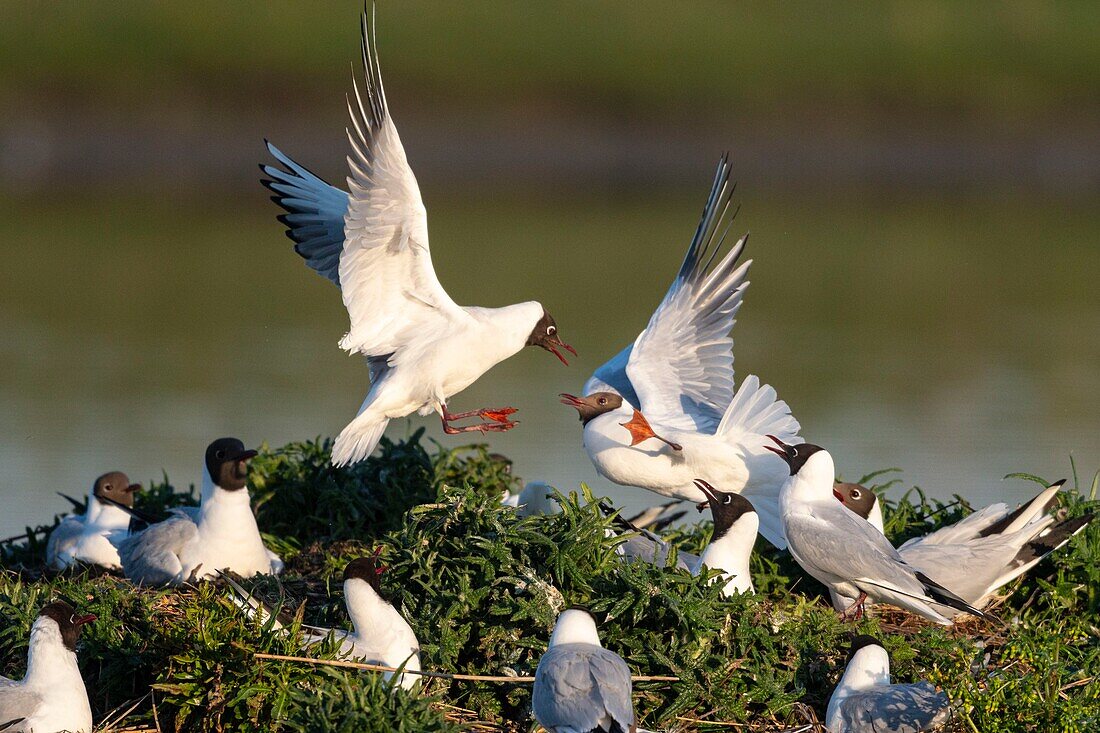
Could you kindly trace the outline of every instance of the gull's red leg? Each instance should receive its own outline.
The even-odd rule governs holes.
[[[858,621],[864,615],[864,604],[867,598],[866,592],[861,592],[858,598],[846,610],[839,614],[840,620],[845,621],[849,620]]]
[[[518,422],[509,420],[508,416],[516,412],[515,408],[507,407],[495,409],[483,409],[459,413],[451,413],[444,404],[441,413],[441,420],[445,434],[455,434],[471,432],[504,432],[516,426]],[[493,422],[480,423],[473,425],[457,427],[450,424],[450,422],[476,416],[489,418]]]

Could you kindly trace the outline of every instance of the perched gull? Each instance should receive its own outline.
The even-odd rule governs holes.
[[[1027,572],[1049,554],[1063,546],[1093,520],[1093,513],[1070,519],[1059,519],[1049,512],[1064,481],[1060,481],[1046,488],[1033,499],[1013,510],[1003,503],[993,504],[971,514],[958,522],[921,537],[912,538],[898,548],[898,553],[906,563],[945,584],[971,605],[980,609],[989,603],[1000,588]],[[858,484],[838,483],[835,487],[844,505],[871,523],[880,532],[884,531],[880,504],[874,492]],[[853,600],[832,592],[834,608],[847,608]],[[936,607],[945,616],[954,617],[962,612],[948,607]]]
[[[905,684],[891,684],[889,655],[877,639],[866,635],[857,637],[852,641],[846,670],[830,698],[824,726],[829,733],[917,733],[934,730],[947,722],[951,716],[948,697],[928,682]]]
[[[175,585],[216,577],[218,570],[227,569],[244,576],[281,572],[284,563],[264,546],[251,508],[247,485],[247,462],[256,455],[256,450],[246,450],[242,442],[234,438],[221,438],[211,443],[206,450],[200,506],[174,510],[167,519],[125,539],[118,548],[125,576],[136,582],[151,585]]]
[[[126,474],[116,471],[99,476],[92,486],[84,514],[67,516],[51,533],[47,545],[47,562],[53,568],[62,570],[78,562],[101,566],[113,570],[122,568],[116,545],[125,538],[131,515],[120,506],[133,507],[133,494],[141,489],[140,484],[131,484]]]
[[[410,625],[382,594],[380,579],[386,567],[378,563],[376,555],[353,560],[345,567],[343,583],[346,609],[353,625],[353,631],[307,626],[302,626],[303,646],[315,644],[333,636],[338,640],[341,656],[365,662],[413,671],[420,671],[419,643]],[[260,614],[264,620],[273,613],[271,609],[256,599],[229,575],[223,573],[224,578],[234,591],[240,604],[252,615]],[[409,689],[418,681],[419,675],[402,673],[399,685],[404,689]],[[285,628],[286,622],[276,619],[273,627],[280,629]],[[394,673],[386,672],[384,678],[390,680]]]
[[[534,718],[550,733],[634,733],[636,729],[631,693],[631,672],[623,658],[601,646],[595,622],[588,610],[574,606],[559,615],[546,652],[538,662],[532,696]]]
[[[556,323],[539,302],[531,301],[499,308],[457,306],[441,285],[432,266],[425,207],[386,102],[373,34],[365,13],[362,22],[364,93],[354,84],[354,102],[349,98],[351,118],[348,185],[351,195],[328,184],[268,143],[271,154],[286,168],[260,166],[269,179],[263,183],[276,194],[272,199],[289,213],[280,216],[296,249],[310,267],[340,287],[351,325],[339,346],[367,357],[372,385],[355,419],[342,430],[333,447],[332,464],[344,465],[363,460],[373,451],[390,420],[414,413],[440,413],[445,433],[504,431],[514,426],[511,407],[451,413],[447,402],[494,366],[527,346],[540,346],[567,363],[561,350],[577,353],[560,339]],[[481,417],[487,421],[458,428],[451,421]]]
[[[759,529],[759,520],[751,503],[742,495],[718,490],[705,481],[696,479],[697,486],[706,496],[712,512],[714,526],[711,539],[701,555],[677,552],[677,567],[697,576],[706,569],[722,571],[714,580],[724,581],[723,592],[727,597],[738,593],[754,592],[749,567],[750,556]],[[616,548],[619,554],[631,560],[640,560],[665,567],[671,549],[669,543],[654,532],[638,527],[614,514],[614,509],[602,503],[601,508],[626,533],[630,533],[627,539]]]
[[[0,730],[34,733],[92,733],[93,723],[86,689],[77,664],[76,646],[81,626],[97,619],[94,615],[80,615],[65,601],[55,601],[43,606],[31,629],[27,657],[27,671],[23,679],[18,681],[0,677]]]
[[[909,566],[882,534],[839,502],[839,495],[834,488],[835,469],[832,457],[826,450],[811,444],[789,445],[770,435],[778,447],[767,446],[787,462],[791,473],[780,495],[780,512],[791,555],[803,569],[820,582],[842,594],[857,599],[843,616],[862,614],[862,603],[868,598],[893,604],[940,624],[951,625],[951,621],[935,609],[937,605],[943,605],[979,616],[984,615],[957,595],[914,567]]]
[[[779,548],[786,547],[778,514],[778,495],[787,473],[785,466],[762,448],[762,436],[771,433],[795,442],[800,427],[785,403],[778,399],[774,389],[750,375],[734,390],[733,343],[729,333],[749,282],[745,279],[751,260],[737,266],[747,240],[743,237],[716,265],[728,227],[723,225],[733,191],[728,160],[721,159],[704,212],[683,263],[668,292],[637,339],[598,369],[584,386],[585,397],[562,394],[562,402],[577,409],[583,425],[583,446],[600,474],[618,484],[641,487],[663,495],[702,503],[708,498],[693,483],[697,476],[750,498],[759,516],[763,536]]]

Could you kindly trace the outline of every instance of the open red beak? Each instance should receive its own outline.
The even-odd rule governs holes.
[[[584,406],[585,404],[581,399],[573,395],[566,393],[560,393],[559,395],[562,399],[559,401],[563,404],[577,408]]]
[[[77,616],[72,619],[72,623],[77,626],[81,626],[85,624],[93,622],[97,620],[97,615],[87,615]]]
[[[140,483],[134,483],[126,487],[125,491],[129,492],[134,493],[141,491],[142,487]]]
[[[835,498],[843,504],[844,503],[844,499],[842,494],[834,488],[833,488],[832,492]]]
[[[575,356],[577,355],[576,350],[572,347],[559,339],[554,338],[546,340],[546,348],[554,354],[564,365],[569,366],[568,362],[561,352],[558,349],[559,346]]]

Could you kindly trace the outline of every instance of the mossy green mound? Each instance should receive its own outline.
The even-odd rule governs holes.
[[[587,490],[564,497],[562,514],[524,518],[499,503],[502,490],[518,486],[505,464],[479,448],[429,453],[417,435],[402,444],[385,443],[378,455],[348,470],[328,466],[328,442],[306,442],[264,452],[252,463],[251,482],[259,524],[288,565],[284,577],[248,580],[258,595],[296,614],[296,623],[346,626],[340,579],[344,563],[381,545],[388,571],[382,585],[419,636],[425,670],[507,676],[532,675],[560,608],[581,603],[595,611],[604,645],[622,655],[638,675],[674,675],[679,682],[636,682],[635,703],[643,725],[660,730],[724,730],[712,723],[735,722],[742,731],[804,726],[820,716],[842,667],[847,637],[856,630],[885,638],[899,682],[925,677],[944,687],[958,706],[957,729],[980,731],[1090,731],[1100,723],[1100,527],[1090,527],[1010,591],[991,619],[944,630],[889,611],[853,626],[840,623],[812,579],[761,540],[753,564],[757,596],[725,599],[717,586],[675,570],[621,562]],[[529,684],[428,680],[411,692],[391,691],[376,673],[259,659],[254,654],[303,655],[289,636],[243,616],[224,587],[210,583],[188,590],[139,589],[122,579],[90,570],[53,575],[42,566],[43,531],[26,543],[5,548],[0,584],[0,674],[22,675],[28,630],[39,608],[51,597],[64,596],[100,618],[84,632],[79,657],[97,721],[177,731],[386,731],[531,730]],[[968,510],[964,502],[943,505],[912,492],[898,505],[887,505],[887,531],[895,541],[957,519]],[[155,511],[194,499],[164,483],[144,494],[138,506]],[[708,523],[676,531],[681,549],[697,551],[708,540]],[[1096,503],[1071,490],[1062,497],[1071,516],[1093,509]],[[334,659],[335,646],[322,644],[304,655]]]

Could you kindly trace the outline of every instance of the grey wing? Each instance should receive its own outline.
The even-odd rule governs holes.
[[[141,533],[130,537],[120,543],[119,554],[125,575],[135,582],[151,585],[163,585],[175,581],[183,567],[179,555],[185,546],[197,537],[197,525],[185,514],[179,511],[164,521],[153,525]]]
[[[848,581],[865,579],[923,600],[927,595],[924,588],[887,540],[872,525],[846,509],[837,502],[838,512],[829,512],[828,521],[816,516],[800,515],[789,517],[785,525],[788,541],[797,560],[809,572],[823,582],[829,582],[818,573]]]
[[[41,697],[36,693],[26,689],[22,684],[0,677],[0,730],[19,730],[17,721],[30,716],[41,703]],[[2,727],[7,724],[12,724],[7,727]]]
[[[627,731],[634,720],[630,696],[630,671],[623,660],[607,650],[587,644],[564,644],[549,649],[539,662],[533,690],[533,712],[539,723],[550,731],[565,728],[581,731],[592,731],[609,717],[616,721]]]
[[[71,516],[65,518],[50,534],[47,545],[47,562],[58,569],[63,569],[72,561],[72,557],[59,558],[59,553],[65,552],[71,548],[79,538],[83,530],[83,523],[80,519]]]
[[[586,382],[583,388],[584,395],[590,395],[596,392],[613,391],[617,393],[636,408],[640,407],[640,401],[636,392],[627,375],[626,368],[633,349],[632,342],[595,371],[593,375]]]
[[[286,235],[295,243],[295,251],[304,258],[309,267],[339,286],[339,260],[344,246],[344,217],[348,207],[348,193],[334,187],[283,153],[270,142],[266,142],[269,151],[286,169],[261,164],[261,169],[269,178],[260,182],[273,192],[272,200],[287,212],[277,218],[287,227]]]
[[[916,733],[934,730],[948,721],[951,716],[948,697],[943,692],[939,692],[929,682],[884,686],[852,695],[840,704],[841,718],[845,725],[844,730],[851,733]]]

